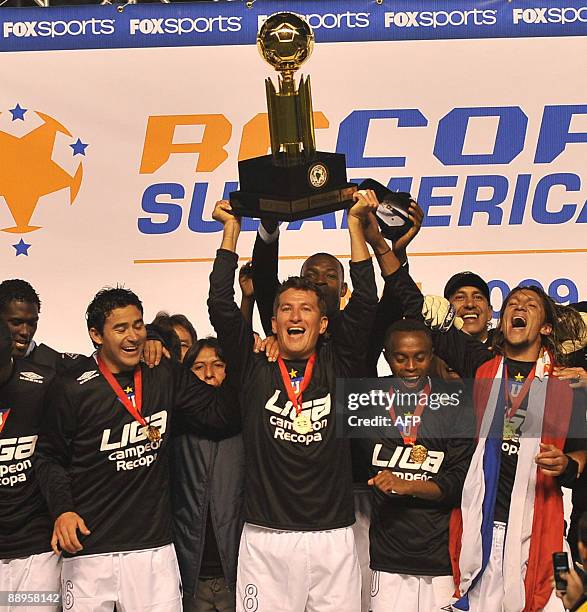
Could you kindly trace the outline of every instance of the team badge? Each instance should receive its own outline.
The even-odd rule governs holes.
[[[328,181],[328,171],[326,167],[320,163],[312,165],[308,172],[308,180],[312,187],[316,188],[320,188],[324,186]]]

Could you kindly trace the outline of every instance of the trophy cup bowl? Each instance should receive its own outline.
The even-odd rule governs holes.
[[[277,90],[269,77],[265,81],[272,154],[238,162],[240,189],[230,194],[230,202],[236,215],[290,221],[311,217],[349,207],[353,202],[352,196],[357,186],[347,182],[345,157],[341,154],[316,151],[310,82],[310,78],[302,76],[298,86],[293,75],[311,55],[314,45],[314,35],[310,26],[301,16],[283,11],[270,16],[261,27],[257,37],[257,47],[263,59],[279,73]]]

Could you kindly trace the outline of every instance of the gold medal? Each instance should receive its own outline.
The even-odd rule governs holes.
[[[145,433],[147,438],[151,443],[159,441],[161,438],[161,433],[158,427],[151,425],[147,425],[145,428]]]
[[[312,432],[312,424],[310,418],[302,413],[296,415],[293,422],[293,427],[294,431],[300,435],[305,435]]]
[[[515,426],[513,422],[508,420],[504,422],[503,437],[503,439],[508,441],[513,439],[514,438],[516,434],[516,430]]]
[[[417,444],[413,446],[410,452],[410,459],[413,463],[422,464],[426,459],[428,455],[428,451],[425,446]]]

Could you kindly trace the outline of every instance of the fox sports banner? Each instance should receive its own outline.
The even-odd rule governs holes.
[[[29,279],[42,297],[42,310],[38,338],[62,350],[90,351],[83,313],[94,292],[105,285],[125,284],[142,296],[148,321],[161,309],[187,314],[201,335],[211,332],[205,305],[211,263],[220,241],[220,226],[210,218],[214,202],[238,188],[237,160],[267,154],[269,147],[264,78],[277,76],[256,52],[255,37],[259,26],[271,14],[284,9],[306,15],[318,43],[300,73],[311,75],[318,149],[344,153],[351,181],[371,177],[414,196],[426,212],[424,227],[410,249],[412,274],[426,293],[441,293],[447,278],[457,271],[474,270],[489,281],[495,311],[508,289],[522,282],[541,284],[554,299],[564,304],[586,298],[586,221],[587,95],[586,74],[587,4],[584,0],[481,1],[431,0],[290,2],[259,0],[253,3],[235,2],[129,5],[121,13],[113,6],[0,10],[0,277]],[[280,276],[297,273],[304,258],[316,250],[332,252],[348,263],[349,247],[343,212],[281,226]],[[245,219],[239,249],[243,262],[250,256],[258,220]]]

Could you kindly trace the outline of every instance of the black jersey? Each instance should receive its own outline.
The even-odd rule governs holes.
[[[11,377],[0,389],[0,559],[18,558],[50,551],[52,525],[46,505],[36,480],[33,467],[33,460],[47,392],[54,377],[53,371],[25,360],[15,360]]]
[[[226,356],[228,366],[238,373],[247,469],[245,488],[245,521],[268,528],[304,531],[325,530],[348,526],[354,522],[350,459],[348,440],[337,436],[335,428],[335,399],[336,377],[349,376],[363,361],[370,328],[377,302],[373,268],[371,260],[350,264],[354,290],[342,323],[346,327],[326,342],[319,342],[313,376],[310,384],[303,394],[303,411],[311,420],[312,432],[298,435],[292,428],[296,412],[288,398],[278,365],[267,361],[266,355],[254,355],[252,329],[242,316],[234,300],[234,276],[237,265],[237,254],[219,249],[210,280],[209,312],[210,318]],[[286,362],[287,369],[296,376],[304,371],[305,363]]]
[[[147,441],[143,428],[129,413],[99,371],[94,358],[84,358],[76,368],[63,374],[51,390],[46,419],[39,439],[36,467],[42,490],[54,519],[65,511],[74,511],[83,518],[91,534],[80,539],[84,548],[78,555],[82,555],[154,548],[171,543],[171,522],[169,496],[168,442],[171,425],[207,436],[231,434],[240,428],[236,397],[227,384],[218,389],[204,383],[180,365],[165,360],[152,370],[141,363],[143,382],[142,414],[147,422],[159,428],[162,440],[154,442]],[[115,375],[122,388],[132,400],[134,394],[132,373]]]
[[[449,520],[452,509],[460,505],[462,487],[474,448],[475,426],[472,405],[460,385],[441,385],[434,381],[430,398],[438,398],[439,402],[431,403],[423,410],[415,444],[424,446],[428,451],[426,459],[421,463],[415,463],[410,456],[412,447],[404,443],[396,425],[382,426],[377,433],[377,437],[370,440],[363,439],[356,441],[368,449],[371,477],[383,470],[390,470],[398,477],[408,480],[433,481],[441,490],[442,498],[433,501],[405,495],[385,494],[374,487],[374,499],[370,529],[370,560],[372,569],[393,573],[432,576],[451,575],[452,571],[448,548]],[[405,415],[414,412],[411,407],[395,408],[396,416],[405,420]],[[388,389],[394,378],[380,379],[383,389]]]
[[[504,418],[504,433],[502,442],[500,462],[500,469],[494,517],[495,521],[507,523],[509,515],[510,502],[517,468],[517,460],[520,444],[520,437],[527,413],[528,401],[527,394],[511,419]],[[534,363],[506,359],[508,371],[508,378],[507,382],[511,399],[517,397],[533,367]]]
[[[75,366],[83,356],[75,353],[61,353],[44,344],[34,346],[33,350],[24,358],[39,365],[48,367],[58,372],[63,371]]]

